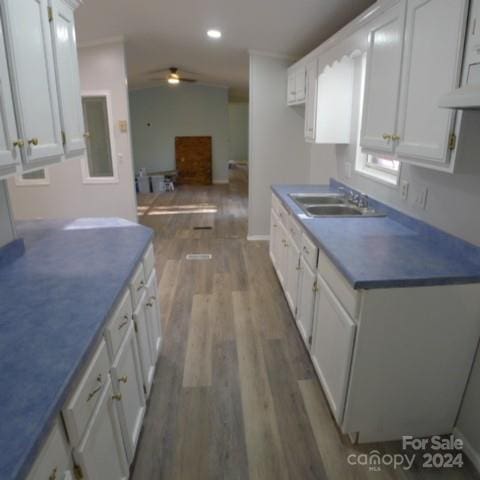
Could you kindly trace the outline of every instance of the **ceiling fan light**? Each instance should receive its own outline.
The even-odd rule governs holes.
[[[180,83],[178,76],[174,77],[175,76],[170,76],[167,81],[168,81],[168,83],[172,85],[176,85]]]

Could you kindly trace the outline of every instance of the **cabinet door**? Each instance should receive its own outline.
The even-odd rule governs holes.
[[[395,143],[391,138],[395,133],[397,124],[398,103],[401,69],[402,51],[405,16],[405,2],[401,1],[385,13],[369,34],[363,115],[361,134],[361,146],[369,150],[393,154]]]
[[[295,101],[300,102],[304,101],[306,96],[306,72],[304,66],[303,68],[298,69],[295,75]]]
[[[52,8],[53,18],[51,22],[58,90],[59,102],[65,152],[69,156],[81,153],[85,150],[84,125],[83,114],[81,102],[80,83],[73,9],[62,0],[50,0]]]
[[[315,295],[315,285],[316,275],[306,261],[302,256],[300,260],[300,269],[298,295],[297,308],[297,325],[307,348],[310,349],[314,311]]]
[[[17,130],[12,95],[9,72],[8,68],[5,43],[3,33],[3,29],[0,23],[0,176],[14,173],[20,160],[20,151],[13,145],[19,138]]]
[[[346,397],[356,326],[322,278],[318,275],[317,280],[318,292],[315,306],[314,329],[311,350],[312,360],[333,413],[338,423],[342,422]]]
[[[276,269],[277,267],[277,262],[276,255],[278,238],[278,217],[272,208],[271,213],[270,228],[269,251],[270,257],[273,264]]]
[[[146,305],[147,309],[147,320],[151,350],[153,354],[154,363],[156,362],[160,353],[162,338],[161,313],[158,298],[158,288],[155,270],[153,270],[150,275],[146,288],[147,294],[147,301]]]
[[[278,229],[277,246],[276,244],[277,252],[276,256],[277,260],[277,272],[280,282],[284,288],[286,287],[288,259],[287,256],[287,251],[288,245],[287,241],[288,235],[286,228],[280,220],[278,223]]]
[[[146,396],[149,395],[153,380],[155,363],[150,344],[149,331],[147,321],[147,314],[146,309],[147,297],[145,292],[144,292],[134,313],[134,320],[138,347]]]
[[[120,350],[116,361],[112,367],[111,372],[113,387],[116,394],[122,397],[117,403],[121,427],[128,460],[130,464],[133,460],[145,412],[145,400],[142,374],[133,325],[131,325],[125,338]]]
[[[60,479],[69,478],[73,469],[73,465],[70,448],[69,448],[66,437],[60,418],[58,418],[55,422],[53,427],[35,461],[34,465],[30,471],[27,480],[52,479]]]
[[[399,106],[399,116],[397,156],[402,159],[413,160],[417,163],[424,162],[444,165],[450,161],[449,137],[454,130],[455,110],[438,108],[439,98],[459,85],[468,8],[468,0],[409,0],[407,10],[406,27],[400,101]]]
[[[287,262],[286,277],[285,294],[292,313],[295,315],[297,304],[298,282],[300,263],[300,250],[292,239],[290,235],[288,235],[287,240],[288,247],[287,248]]]
[[[295,83],[296,77],[294,72],[288,75],[287,88],[287,103],[294,103],[296,98],[296,92]]]
[[[114,397],[110,380],[104,390],[97,408],[80,445],[73,452],[75,460],[82,471],[84,477],[91,480],[101,479],[106,480],[123,480],[128,478],[128,467],[122,438],[117,409],[114,403],[118,401]]]
[[[307,141],[314,141],[315,139],[316,116],[317,108],[316,104],[317,98],[317,60],[309,63],[306,68],[306,92],[305,115],[305,137]]]
[[[28,167],[38,164],[45,165],[59,160],[64,152],[62,143],[56,82],[52,49],[52,41],[49,24],[47,0],[4,0],[2,4],[4,17],[4,27],[7,33],[8,40],[7,45],[10,56],[10,67],[19,127],[21,131],[21,135],[25,142],[24,155],[24,161]]]

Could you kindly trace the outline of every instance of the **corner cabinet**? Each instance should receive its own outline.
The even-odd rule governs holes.
[[[468,0],[401,0],[377,20],[369,33],[361,143],[362,148],[369,153],[388,156],[409,163],[445,171],[453,171],[453,156],[455,148],[455,133],[458,128],[455,111],[438,108],[438,101],[442,95],[451,91],[459,85],[468,12]]]
[[[1,101],[3,138],[0,142],[0,175],[5,176],[45,167],[62,160],[65,154],[73,152],[81,153],[84,149],[83,136],[83,118],[81,108],[79,76],[76,51],[73,12],[78,3],[72,0],[30,0],[5,0],[0,3],[2,26],[2,47],[0,63],[2,84],[2,97]]]

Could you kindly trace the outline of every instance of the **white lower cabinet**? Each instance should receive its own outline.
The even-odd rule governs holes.
[[[300,259],[300,273],[298,281],[298,296],[296,321],[301,335],[308,349],[310,348],[312,333],[316,283],[316,273],[309,265],[303,256]]]
[[[152,272],[146,286],[147,300],[146,304],[147,322],[149,331],[150,345],[154,361],[156,361],[160,353],[162,341],[162,335],[161,316],[160,305],[158,299],[158,288],[157,279],[155,271]]]
[[[139,301],[139,303],[133,315],[141,365],[143,381],[146,395],[149,395],[153,380],[155,365],[155,360],[152,352],[149,331],[147,316],[147,295],[145,291]]]
[[[116,403],[119,397],[113,392],[110,379],[108,381],[101,395],[100,400],[81,443],[73,451],[74,459],[84,478],[91,480],[127,480],[129,473],[128,464],[123,443]]]
[[[55,422],[51,431],[26,480],[55,479],[68,479],[73,478],[73,465],[72,458],[63,427],[59,418]]]
[[[315,306],[314,327],[311,349],[311,355],[313,363],[320,380],[326,396],[337,422],[342,422],[353,349],[356,327],[354,323],[322,278],[318,275],[317,280],[318,293]]]
[[[130,464],[133,460],[135,451],[139,437],[146,408],[141,369],[134,329],[133,325],[131,324],[111,370],[111,374],[113,387],[115,393],[118,397],[117,406],[127,457]]]
[[[111,318],[105,324],[103,335],[85,368],[82,376],[62,409],[63,427],[60,417],[56,422],[29,474],[28,480],[52,479],[67,480],[74,477],[89,480],[123,480],[129,477],[129,465],[133,461],[146,409],[146,400],[151,388],[156,363],[159,356],[162,343],[160,313],[160,307],[157,296],[157,280],[154,264],[153,245],[149,246],[143,259],[136,268],[128,285],[112,310]],[[145,283],[145,268],[149,275],[149,280]],[[133,304],[137,308],[132,312]]]

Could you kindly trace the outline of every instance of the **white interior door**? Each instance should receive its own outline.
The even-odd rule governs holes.
[[[21,154],[20,147],[13,144],[20,139],[17,131],[9,73],[7,61],[6,50],[2,27],[0,23],[0,175],[8,175],[15,171],[16,167],[21,159]]]
[[[64,134],[65,146],[65,151],[67,155],[79,154],[85,150],[84,124],[81,100],[79,71],[75,30],[74,14],[73,9],[62,0],[50,0],[53,12],[52,31],[58,87],[61,120]]]
[[[297,309],[297,324],[302,337],[308,349],[310,349],[310,338],[312,334],[313,317],[314,313],[315,294],[314,287],[316,276],[316,274],[302,256],[300,262],[300,270]]]
[[[369,33],[369,43],[368,47],[363,115],[360,146],[368,150],[392,154],[396,145],[391,138],[396,132],[401,68],[403,39],[405,18],[405,2],[401,1],[382,15],[381,19]]]
[[[334,416],[340,425],[343,416],[350,370],[356,328],[355,324],[343,307],[320,276],[317,279],[318,292],[315,306],[314,329],[311,350],[313,363]]]
[[[4,24],[9,39],[10,67],[15,95],[15,101],[21,129],[21,135],[25,141],[25,161],[28,166],[41,163],[50,163],[53,158],[60,158],[64,153],[62,141],[59,111],[52,45],[52,40],[49,25],[47,0],[4,0],[2,4],[3,8],[2,13],[6,16]]]
[[[130,464],[133,460],[140,433],[145,412],[145,398],[144,394],[142,372],[137,347],[133,325],[130,325],[129,329],[111,371],[113,385],[115,393],[121,395],[121,399],[117,403],[122,430],[128,458]]]
[[[468,0],[410,0],[408,3],[399,113],[398,134],[400,138],[397,148],[398,158],[445,164],[449,162],[451,152],[448,147],[450,134],[454,132],[455,110],[438,108],[438,101],[441,96],[451,91],[459,85],[468,8]]]

